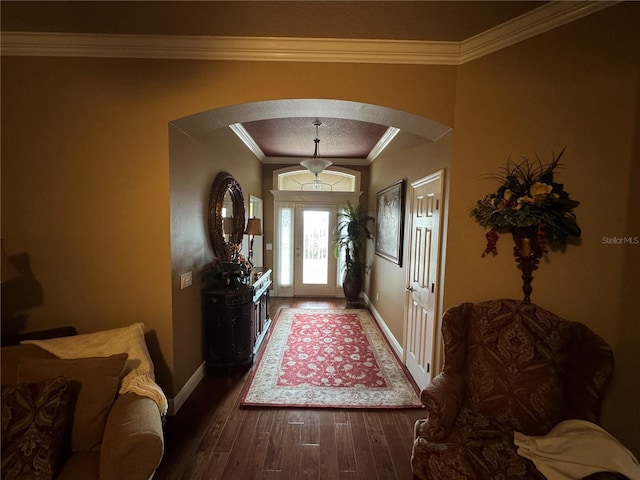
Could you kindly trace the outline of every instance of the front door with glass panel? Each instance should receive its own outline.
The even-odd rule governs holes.
[[[296,218],[294,225],[294,296],[334,296],[336,292],[337,274],[337,262],[333,252],[332,237],[336,216],[336,206],[298,205],[296,207]]]

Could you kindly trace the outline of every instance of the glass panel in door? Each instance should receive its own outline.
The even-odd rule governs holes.
[[[295,236],[295,254],[294,259],[295,269],[294,295],[301,296],[320,296],[335,295],[336,285],[336,260],[333,254],[331,244],[335,215],[335,207],[326,207],[298,205],[296,209]]]

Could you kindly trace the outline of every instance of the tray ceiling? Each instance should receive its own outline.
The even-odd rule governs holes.
[[[314,140],[316,134],[314,123],[318,119],[321,123],[318,129],[319,151],[320,156],[326,158],[366,158],[388,130],[387,126],[355,120],[335,118],[295,117],[247,122],[242,125],[266,157],[311,157],[314,152],[315,145]]]

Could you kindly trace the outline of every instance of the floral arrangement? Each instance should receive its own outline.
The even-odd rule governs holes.
[[[203,274],[202,282],[208,286],[219,287],[240,288],[241,286],[249,284],[252,266],[242,254],[238,254],[237,261],[222,261],[218,259],[214,259],[210,269]]]
[[[580,202],[570,199],[569,193],[564,190],[563,184],[554,181],[554,175],[559,165],[564,149],[548,163],[544,165],[539,159],[533,162],[523,157],[520,162],[508,161],[498,174],[487,176],[499,181],[500,185],[498,189],[477,202],[471,213],[478,223],[489,230],[486,234],[487,245],[483,255],[497,254],[496,244],[499,237],[498,233],[505,233],[518,228],[524,228],[534,230],[536,234],[536,240],[542,252],[547,253],[546,244],[564,244],[569,236],[579,237],[581,233],[573,210]]]

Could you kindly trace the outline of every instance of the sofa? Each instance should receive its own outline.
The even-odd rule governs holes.
[[[428,415],[415,423],[415,438],[411,461],[413,473],[420,480],[533,479],[544,480],[544,476],[532,461],[520,454],[513,438],[542,438],[561,422],[573,419],[598,425],[604,396],[613,374],[613,353],[605,341],[580,323],[565,320],[534,304],[508,299],[500,299],[477,303],[465,303],[449,308],[443,317],[444,368],[420,394]],[[587,477],[586,473],[573,478]]]
[[[109,351],[104,351],[105,332],[53,339],[39,340],[1,348],[2,419],[2,443],[1,476],[4,480],[17,479],[54,479],[147,480],[152,477],[163,456],[164,443],[162,421],[163,408],[152,395],[134,393],[134,389],[123,390],[124,378],[129,374],[136,374],[135,369],[140,362],[136,359],[131,364],[131,346],[108,346]],[[120,329],[113,329],[117,333],[126,332],[128,338],[135,338],[139,348],[144,338],[141,323]],[[74,342],[97,355],[86,355],[81,352],[68,355],[54,355],[51,351],[61,348],[63,352],[74,352],[65,342]]]

